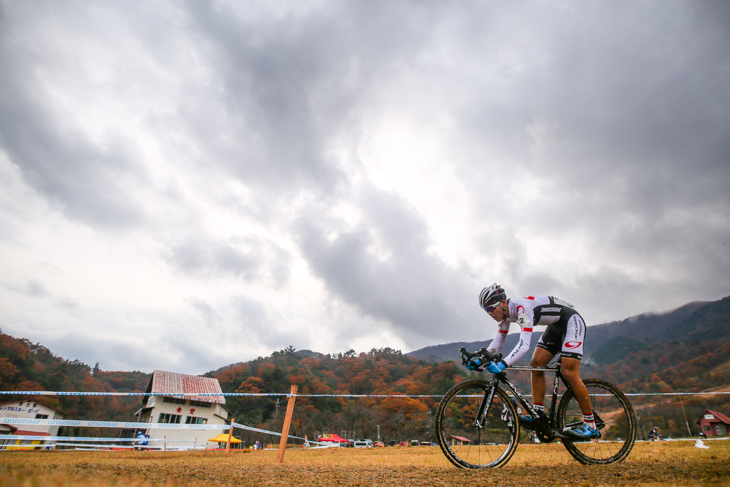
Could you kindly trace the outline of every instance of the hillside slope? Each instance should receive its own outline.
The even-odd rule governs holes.
[[[92,367],[77,360],[70,361],[57,356],[48,349],[39,343],[35,344],[26,339],[18,339],[0,332],[0,391],[34,391],[38,390],[53,391],[124,392],[144,392],[152,375],[138,371],[130,372],[101,371],[98,366]],[[140,407],[140,397],[112,397],[108,398],[79,396],[33,396],[35,401],[60,410],[68,417],[82,419],[131,420],[134,411]],[[0,402],[15,400],[18,396],[0,396]]]

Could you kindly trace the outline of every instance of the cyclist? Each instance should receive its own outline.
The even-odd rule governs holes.
[[[486,366],[491,373],[500,373],[507,367],[518,361],[529,350],[534,326],[547,326],[537,344],[530,363],[531,367],[546,367],[556,354],[561,353],[562,374],[573,390],[583,415],[583,425],[570,431],[577,437],[587,439],[600,438],[601,434],[596,427],[592,406],[587,389],[579,375],[579,368],[583,352],[583,346],[586,329],[584,321],[571,304],[551,296],[532,296],[520,299],[508,299],[503,288],[495,283],[481,291],[479,298],[480,306],[495,320],[499,323],[497,333],[488,350],[491,353],[497,353],[502,349],[511,323],[515,322],[521,327],[521,331],[518,344],[504,359],[497,363],[491,362]],[[545,378],[545,371],[532,371],[532,383],[533,405],[540,414],[544,414]],[[521,424],[531,429],[535,429],[535,418],[520,415]]]

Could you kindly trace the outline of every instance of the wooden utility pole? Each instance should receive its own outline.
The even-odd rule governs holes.
[[[285,451],[288,439],[288,435],[292,417],[298,385],[292,385],[290,395],[288,399],[288,403],[279,447],[278,462],[283,464]]]
[[[687,427],[689,438],[692,438],[692,434],[690,428],[687,418],[686,412],[683,403],[681,394],[679,397],[681,406],[683,411],[684,419],[685,417],[685,422]]]

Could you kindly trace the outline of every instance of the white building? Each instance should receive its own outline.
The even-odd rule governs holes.
[[[63,419],[62,413],[52,408],[39,403],[33,400],[16,400],[0,404],[0,417],[26,419]],[[0,435],[46,436],[47,437],[58,435],[59,426],[23,424],[16,423],[11,425],[7,424],[0,424]],[[4,449],[17,449],[38,448],[50,442],[38,440],[0,439],[0,446]]]
[[[230,419],[231,414],[224,406],[226,399],[222,396],[199,396],[186,394],[222,393],[218,380],[209,378],[156,370],[145,392],[159,395],[149,395],[143,397],[143,407],[135,414],[139,422],[154,423],[167,423],[197,425],[220,425],[220,429],[159,429],[151,428],[143,431],[150,439],[149,446],[164,447],[163,438],[167,440],[167,449],[180,449],[205,448],[208,440],[229,429],[225,422]],[[174,396],[173,393],[184,393],[186,396]]]

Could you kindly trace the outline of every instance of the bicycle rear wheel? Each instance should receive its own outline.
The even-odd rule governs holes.
[[[584,379],[584,383],[588,390],[598,429],[601,433],[601,438],[592,440],[562,440],[565,447],[574,458],[584,464],[608,464],[624,460],[632,450],[635,438],[636,421],[633,409],[628,399],[617,387],[605,381],[598,379]],[[573,390],[569,388],[563,396],[558,407],[558,425],[560,429],[582,425],[583,415],[574,394]]]
[[[512,457],[518,445],[520,431],[515,407],[506,393],[498,387],[494,387],[487,380],[470,380],[458,384],[450,389],[443,397],[437,411],[436,422],[437,440],[444,454],[456,466],[462,468],[481,468],[502,466]],[[494,394],[490,405],[486,406],[486,398],[493,389]],[[489,408],[484,413],[480,414],[485,406]],[[475,423],[481,419],[481,427]]]

